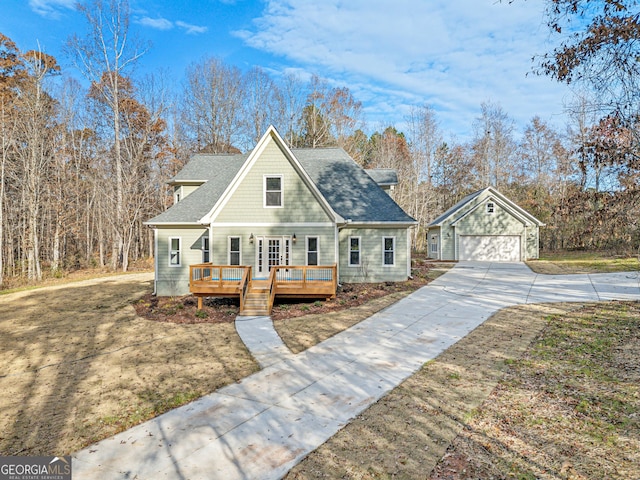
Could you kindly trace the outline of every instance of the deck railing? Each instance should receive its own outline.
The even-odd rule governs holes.
[[[301,287],[303,290],[308,287],[316,286],[321,283],[329,283],[337,287],[337,268],[334,264],[333,266],[280,266],[272,267],[272,271],[276,270],[275,282],[277,287]]]
[[[240,288],[240,311],[242,312],[244,309],[244,304],[246,296],[251,286],[251,280],[252,276],[251,273],[252,269],[250,265],[249,267],[245,269],[241,283]]]
[[[337,265],[331,266],[275,266],[271,267],[268,283],[268,307],[270,312],[277,295],[292,297],[334,297],[337,289]],[[238,266],[216,265],[207,263],[190,265],[190,275],[189,284],[191,293],[198,297],[198,308],[202,309],[202,298],[209,296],[227,296],[232,297],[239,296],[241,312],[243,310],[247,294],[252,290],[252,268],[248,266]]]

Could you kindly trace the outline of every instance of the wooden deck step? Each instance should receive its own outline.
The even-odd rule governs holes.
[[[269,315],[268,306],[268,291],[258,290],[253,290],[248,292],[244,302],[243,308],[238,315],[245,316],[256,316]]]

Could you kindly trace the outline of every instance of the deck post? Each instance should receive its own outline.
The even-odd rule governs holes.
[[[198,302],[198,307],[197,305],[198,310],[202,310],[203,306],[203,297],[199,295],[197,296]]]

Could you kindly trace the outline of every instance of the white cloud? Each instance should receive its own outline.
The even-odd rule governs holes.
[[[74,9],[75,7],[76,0],[29,0],[29,7],[36,13],[44,17],[57,18],[60,16],[60,11],[66,9]]]
[[[547,52],[547,31],[543,21],[541,2],[497,2],[493,0],[458,0],[451,2],[416,2],[412,0],[363,0],[310,2],[306,0],[268,0],[263,15],[255,20],[252,28],[234,33],[248,45],[295,62],[298,66],[347,86],[365,104],[370,116],[379,109],[381,119],[388,113],[408,111],[411,105],[431,104],[437,109],[444,128],[469,133],[473,119],[479,113],[481,101],[491,100],[500,103],[507,112],[523,125],[536,113],[544,118],[562,110],[561,100],[564,89],[547,79],[531,75],[533,55]]]
[[[164,31],[173,29],[174,27],[178,27],[184,30],[188,34],[199,34],[207,32],[207,27],[194,25],[181,21],[177,21],[173,22],[164,18],[158,18],[142,17],[136,20],[136,23],[151,28]]]
[[[162,30],[171,30],[174,26],[172,22],[166,19],[162,18],[157,18],[143,17],[136,20],[136,23],[141,25],[155,29]]]
[[[198,26],[190,24],[180,21],[176,21],[175,24],[179,27],[185,29],[187,34],[200,34],[205,33],[208,29],[208,27],[204,26]]]

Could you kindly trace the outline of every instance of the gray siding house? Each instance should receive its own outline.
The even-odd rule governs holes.
[[[270,127],[252,151],[247,154],[196,154],[170,182],[174,190],[174,205],[146,223],[155,229],[155,291],[158,296],[189,294],[189,265],[200,264],[251,266],[254,279],[267,279],[272,266],[295,265],[336,265],[339,282],[403,281],[409,277],[411,262],[409,229],[418,223],[402,210],[376,181],[343,150],[338,148],[314,149],[289,149],[274,127]],[[389,172],[374,172],[388,191],[395,177]]]
[[[427,230],[427,239],[430,257],[440,260],[519,262],[539,258],[539,229],[544,224],[493,188],[488,187],[467,196],[428,225]]]

